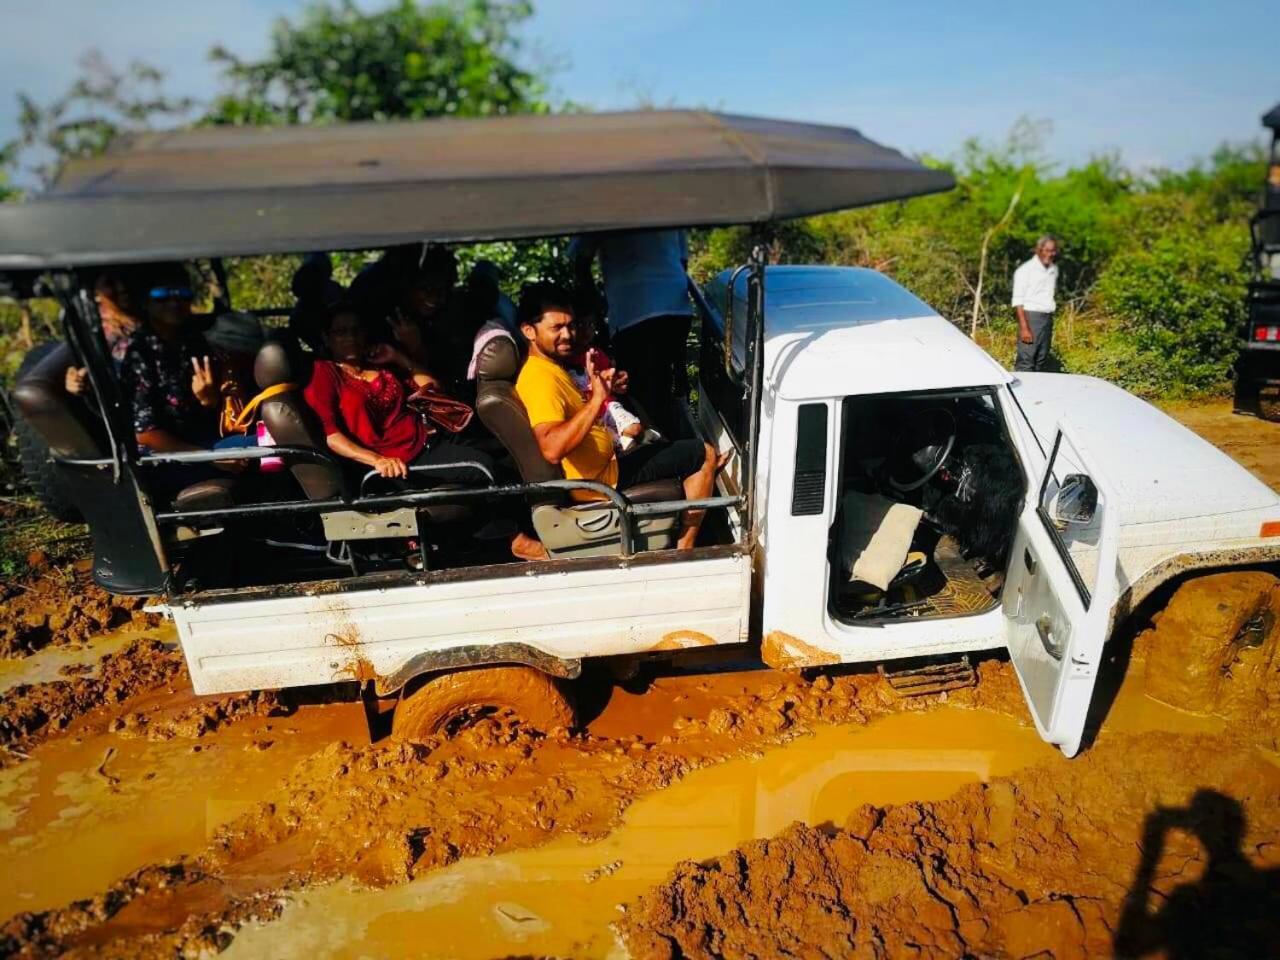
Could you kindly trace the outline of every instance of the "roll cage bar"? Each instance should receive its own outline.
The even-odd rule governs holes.
[[[169,569],[160,527],[271,516],[321,514],[341,510],[379,511],[471,502],[492,497],[523,497],[549,492],[589,491],[604,498],[598,506],[611,508],[619,513],[620,555],[624,559],[634,555],[636,518],[671,515],[690,509],[740,508],[744,520],[744,546],[754,547],[756,528],[754,487],[757,473],[756,455],[759,435],[764,329],[764,247],[756,245],[748,262],[735,271],[735,277],[748,270],[747,354],[748,378],[733,369],[731,347],[732,300],[726,320],[726,372],[742,389],[749,427],[743,439],[727,431],[743,465],[741,491],[736,495],[635,504],[615,488],[597,482],[569,479],[495,486],[492,476],[478,463],[451,464],[447,469],[469,466],[488,481],[485,486],[422,490],[370,495],[364,491],[377,472],[371,470],[360,479],[358,495],[321,500],[299,499],[193,510],[154,510],[148,498],[139,498],[160,567]],[[147,454],[138,454],[123,397],[114,378],[95,302],[72,270],[50,274],[48,285],[62,305],[62,327],[74,353],[88,370],[89,383],[106,436],[108,457],[87,459],[53,456],[54,461],[70,467],[110,470],[112,484],[118,486],[128,473],[142,491],[149,491],[144,468],[165,464],[196,464],[281,458],[286,464],[306,462],[340,465],[329,453],[303,447],[279,446]],[[706,315],[714,311],[692,279],[688,286],[698,308]],[[215,261],[214,271],[225,296],[227,289],[220,262]],[[427,474],[439,467],[411,467],[412,472]]]

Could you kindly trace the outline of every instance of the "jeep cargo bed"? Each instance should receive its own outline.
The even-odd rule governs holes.
[[[751,575],[751,558],[736,548],[709,548],[687,558],[669,552],[629,562],[565,570],[548,563],[487,568],[488,576],[429,578],[398,585],[311,590],[297,595],[216,596],[176,599],[165,608],[175,623],[197,695],[374,679],[378,692],[392,692],[413,675],[431,670],[493,662],[524,662],[561,676],[575,676],[583,658],[746,642]]]

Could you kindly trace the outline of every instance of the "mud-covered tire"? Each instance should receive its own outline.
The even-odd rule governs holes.
[[[62,522],[82,522],[83,516],[72,499],[65,483],[50,459],[48,446],[41,435],[15,411],[13,434],[23,475],[34,494],[48,513]],[[18,368],[15,382],[59,345],[56,340],[35,345],[27,354]]]
[[[1180,585],[1163,609],[1153,616],[1153,626],[1145,636],[1147,644],[1145,670],[1145,692],[1156,699],[1191,712],[1213,713],[1247,680],[1236,661],[1243,650],[1265,645],[1280,624],[1280,583],[1275,575],[1259,570],[1237,570],[1197,576]]]
[[[1258,395],[1257,408],[1259,417],[1270,422],[1280,422],[1280,389],[1273,388],[1265,390]]]
[[[460,670],[431,677],[415,687],[408,688],[393,713],[391,734],[394,739],[413,740],[451,732],[474,720],[492,714],[510,711],[529,727],[548,733],[558,728],[572,729],[576,724],[576,710],[572,699],[563,683],[533,668],[524,666],[496,666]]]

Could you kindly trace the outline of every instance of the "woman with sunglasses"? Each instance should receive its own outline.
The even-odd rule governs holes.
[[[123,376],[126,396],[130,399],[136,440],[142,452],[174,452],[209,449],[217,439],[220,383],[210,349],[194,322],[191,310],[193,295],[188,274],[180,264],[167,264],[154,267],[144,288],[144,323],[134,334],[125,353]]]

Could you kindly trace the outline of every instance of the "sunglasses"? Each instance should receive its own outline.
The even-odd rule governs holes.
[[[193,299],[193,290],[189,287],[162,287],[153,287],[148,293],[148,297],[153,300],[166,300],[189,301]]]

